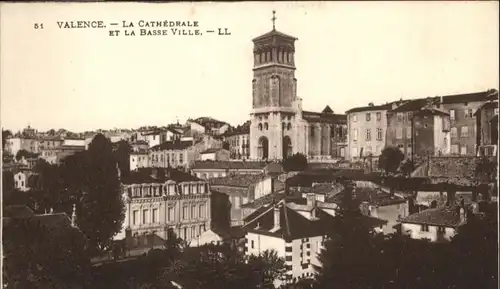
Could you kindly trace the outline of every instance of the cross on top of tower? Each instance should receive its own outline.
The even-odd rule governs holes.
[[[277,19],[276,15],[275,17],[276,11],[274,10],[272,11],[273,15],[272,19],[271,19],[273,23],[273,32],[275,29],[275,20]]]

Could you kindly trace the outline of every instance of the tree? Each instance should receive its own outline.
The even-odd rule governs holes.
[[[30,157],[31,155],[31,153],[23,149],[22,149],[18,151],[15,157],[16,161],[20,161],[23,157],[26,158]]]
[[[374,288],[380,281],[380,276],[377,276],[377,271],[380,265],[378,261],[380,253],[380,245],[382,238],[374,234],[372,226],[361,214],[358,207],[352,198],[353,186],[350,182],[341,180],[344,184],[345,190],[339,215],[335,217],[336,225],[329,234],[329,238],[325,243],[325,249],[320,252],[319,258],[322,266],[315,268],[318,274],[316,288]]]
[[[2,151],[4,147],[5,148],[7,138],[8,138],[12,136],[12,132],[9,130],[3,130],[2,128]]]
[[[65,180],[67,188],[77,206],[77,222],[78,226],[89,239],[89,246],[94,250],[93,253],[96,254],[109,248],[111,238],[121,230],[123,221],[125,216],[125,209],[120,188],[116,163],[112,151],[112,143],[103,135],[98,133],[90,144],[88,150],[67,158],[63,165],[65,173],[63,177]]]
[[[4,224],[4,233],[3,246],[4,250],[3,283],[9,288],[82,288],[89,276],[90,261],[85,251],[85,240],[79,231],[71,227],[66,227],[60,224],[55,226],[44,226],[36,219],[24,219],[12,219]]]
[[[127,142],[123,140],[122,140],[117,143],[118,147],[117,148],[113,153],[113,154],[120,170],[120,173],[122,177],[128,175],[130,172],[130,154],[132,151],[132,146]]]
[[[379,158],[379,162],[378,165],[379,169],[380,169],[384,170],[386,174],[392,174],[396,173],[396,172],[404,158],[404,155],[399,148],[395,147],[386,147],[382,152]]]
[[[415,170],[415,166],[413,162],[407,158],[400,163],[398,170],[402,175],[406,177],[410,177],[412,172]]]
[[[298,153],[295,154],[287,157],[286,157],[283,162],[283,168],[286,172],[297,171],[302,171],[306,169],[307,169],[308,164],[307,159],[307,157],[302,154]]]

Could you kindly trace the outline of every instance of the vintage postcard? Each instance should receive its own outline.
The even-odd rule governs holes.
[[[155,3],[90,2],[0,3],[0,122],[2,129],[2,283],[5,288],[104,288],[149,289],[180,288],[337,288],[341,289],[430,288],[498,288],[498,173],[499,3],[494,1],[318,2]]]

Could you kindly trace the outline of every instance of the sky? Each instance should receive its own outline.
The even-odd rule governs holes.
[[[304,110],[321,111],[327,104],[338,114],[352,108],[395,100],[481,91],[499,87],[499,2],[321,2],[169,3],[20,3],[0,4],[0,85],[1,127],[16,131],[29,125],[42,131],[63,128],[77,132],[96,129],[135,128],[145,125],[163,126],[178,120],[182,123],[188,118],[208,116],[237,125],[249,119],[252,102],[252,39],[272,29],[272,10],[276,10],[276,30],[297,37],[295,59],[298,96],[302,98]],[[143,20],[198,21],[201,30],[227,28],[232,34],[228,36],[205,35],[201,36],[109,36],[109,22],[135,21]],[[103,20],[108,29],[59,29],[56,21],[73,21],[78,20]],[[44,29],[34,29],[34,23],[43,23]]]

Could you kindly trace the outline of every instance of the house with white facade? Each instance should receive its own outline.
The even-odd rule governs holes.
[[[285,283],[291,281],[303,278],[311,278],[315,276],[314,266],[321,266],[319,255],[327,239],[327,235],[336,223],[334,208],[317,202],[313,193],[306,199],[289,200],[284,199],[273,205],[263,206],[244,219],[245,223],[242,227],[246,232],[245,254],[250,255],[258,255],[267,250],[275,250],[279,256],[285,259],[286,277]],[[384,221],[374,218],[362,217],[374,222],[375,226],[385,223]],[[276,280],[275,285],[283,284],[283,280]]]
[[[428,209],[401,219],[401,234],[410,236],[413,239],[427,239],[433,242],[445,242],[450,241],[457,232],[458,228],[466,223],[470,214],[475,214],[479,213],[478,207],[477,203],[472,203],[469,207],[462,205],[446,206]]]

